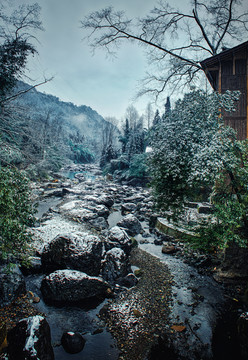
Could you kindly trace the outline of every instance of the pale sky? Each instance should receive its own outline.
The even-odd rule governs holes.
[[[77,105],[85,105],[91,107],[104,117],[113,116],[119,119],[123,118],[128,105],[133,104],[138,110],[140,114],[145,111],[146,106],[150,99],[146,98],[133,102],[138,86],[138,81],[144,77],[147,69],[147,64],[144,49],[134,44],[123,43],[117,54],[117,58],[107,58],[105,50],[97,50],[93,57],[88,42],[82,40],[86,34],[84,30],[80,28],[80,21],[90,12],[113,5],[116,10],[124,10],[129,17],[143,17],[157,4],[157,0],[37,0],[42,9],[41,18],[45,31],[37,34],[39,42],[35,44],[39,55],[29,59],[27,74],[36,82],[42,81],[44,74],[47,78],[54,76],[52,81],[38,88],[38,90],[57,96],[62,100],[71,102]],[[10,4],[32,4],[36,0],[7,0]],[[173,6],[184,7],[189,3],[184,0],[169,0]]]
[[[124,116],[126,108],[132,103],[140,113],[144,112],[147,104],[151,100],[147,98],[142,98],[133,102],[138,89],[138,81],[144,77],[147,65],[144,49],[136,45],[124,44],[120,48],[117,54],[117,58],[107,58],[105,50],[97,50],[93,57],[88,42],[83,40],[86,31],[80,28],[80,21],[90,12],[113,5],[116,10],[125,10],[128,16],[144,16],[156,5],[156,0],[35,0],[9,0],[9,4],[32,4],[37,1],[42,8],[41,18],[45,31],[37,33],[39,43],[35,43],[39,55],[29,59],[27,74],[36,82],[42,81],[44,74],[47,78],[54,76],[52,81],[36,89],[54,95],[64,101],[68,101],[80,105],[86,105],[91,107],[104,117],[113,116],[120,120]]]

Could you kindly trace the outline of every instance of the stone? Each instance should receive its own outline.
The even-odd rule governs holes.
[[[209,214],[213,212],[213,205],[212,205],[208,203],[201,203],[203,204],[198,204],[198,205],[197,209],[199,214]]]
[[[124,202],[127,203],[139,203],[144,201],[144,195],[140,194],[136,194],[138,195],[133,195],[129,197],[123,199]]]
[[[65,269],[67,270],[58,270],[45,277],[42,281],[41,288],[42,293],[44,298],[46,302],[51,303],[77,303],[95,297],[99,298],[103,298],[107,296],[107,289],[111,286],[100,277],[93,277],[89,276],[85,273],[78,271]]]
[[[127,257],[125,253],[122,249],[118,248],[112,248],[111,250],[107,251],[104,259],[102,263],[102,267],[101,274],[104,279],[110,283],[114,283],[115,280],[121,277],[124,277],[130,270],[130,266],[127,260]]]
[[[78,200],[71,200],[59,206],[59,209],[62,214],[64,214],[70,218],[74,220],[74,219],[78,219],[80,221],[87,221],[91,219],[95,218],[98,216],[102,216],[98,213],[102,210],[100,207],[99,212],[96,211],[95,206],[86,201]],[[106,209],[104,213],[107,213]]]
[[[97,214],[99,216],[101,216],[107,218],[109,216],[110,212],[109,209],[104,205],[100,204],[96,206],[94,210]]]
[[[7,269],[7,265],[4,265],[0,267],[0,307],[3,307],[8,305],[26,292],[25,280],[18,266],[16,265],[15,265],[9,269]]]
[[[122,214],[132,213],[135,212],[135,211],[137,207],[137,205],[133,203],[125,203],[121,205],[121,210]]]
[[[117,226],[114,226],[109,230],[106,242],[105,243],[106,250],[109,250],[114,247],[118,247],[120,248],[128,255],[130,254],[132,246],[132,241],[126,232],[126,231]]]
[[[120,278],[118,279],[117,282],[118,285],[128,288],[135,287],[133,286],[137,285],[138,281],[139,281],[137,277],[132,273],[130,273],[125,276],[126,277]]]
[[[224,259],[222,265],[221,263],[221,267],[224,273],[227,269],[230,274],[233,273],[233,277],[246,279],[248,276],[248,260],[247,262],[248,254],[248,248],[245,248],[239,247],[239,245],[233,242],[233,243],[228,244],[230,245],[225,249]]]
[[[134,271],[134,275],[137,277],[141,277],[143,274],[144,273],[142,269],[135,269]]]
[[[97,217],[97,218],[90,220],[89,223],[91,225],[98,231],[100,231],[108,228],[108,224],[107,220],[103,217]]]
[[[40,273],[42,272],[42,267],[41,258],[39,257],[29,257],[28,259],[28,263],[27,265],[23,265],[21,268],[22,273],[25,275]]]
[[[157,214],[151,214],[149,220],[149,226],[151,229],[155,228],[157,221],[157,219],[159,215]]]
[[[37,315],[26,318],[19,321],[15,327],[9,331],[8,336],[8,359],[11,360],[54,360],[54,355],[51,343],[50,328],[45,318]]]
[[[138,219],[134,215],[130,214],[129,214],[125,216],[117,223],[117,227],[118,226],[125,229],[129,236],[134,236],[142,232],[142,227]]]
[[[103,247],[101,239],[93,235],[75,233],[71,235],[59,235],[53,239],[53,240],[46,244],[43,250],[41,258],[43,268],[47,271],[53,271],[59,269],[73,269],[85,272],[89,275],[99,275],[101,265],[102,249]]]
[[[241,353],[243,359],[248,359],[248,312],[245,312],[241,314],[237,322],[238,334],[239,341],[240,345]]]
[[[54,189],[46,190],[44,194],[45,199],[47,197],[62,197],[64,194],[62,187],[61,189]]]
[[[160,238],[159,240],[158,238],[154,240],[154,244],[157,245],[163,245],[163,239]]]
[[[80,333],[76,332],[64,332],[61,339],[61,343],[64,349],[67,353],[74,354],[78,353],[83,350],[84,346],[86,341]]]
[[[36,296],[32,298],[32,302],[35,303],[39,303],[40,302],[40,298],[37,296]]]
[[[179,250],[173,245],[164,245],[162,248],[162,253],[167,254],[173,254]]]
[[[113,206],[114,202],[114,200],[112,196],[106,195],[102,195],[102,197],[101,195],[99,199],[98,197],[98,203],[104,205],[109,208],[111,208]]]

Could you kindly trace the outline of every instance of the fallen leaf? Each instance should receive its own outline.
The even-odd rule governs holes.
[[[142,315],[140,311],[135,309],[134,308],[133,313],[136,317],[141,317]]]
[[[186,328],[186,326],[182,325],[174,325],[170,327],[172,328],[171,329],[177,332],[183,332]]]

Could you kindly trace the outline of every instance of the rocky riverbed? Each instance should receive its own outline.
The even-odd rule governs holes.
[[[50,181],[33,185],[34,202],[38,201],[37,225],[32,229],[34,252],[29,269],[22,269],[25,279],[19,273],[21,286],[16,289],[16,297],[29,290],[33,305],[28,324],[36,324],[35,331],[39,328],[46,328],[42,319],[35,317],[44,315],[51,330],[52,355],[46,359],[75,360],[83,358],[87,360],[144,359],[220,359],[221,347],[225,348],[225,341],[220,340],[216,331],[225,308],[236,302],[241,314],[246,309],[241,302],[242,286],[232,286],[230,290],[213,280],[212,275],[215,268],[221,263],[217,256],[206,256],[188,248],[181,241],[163,234],[156,230],[156,216],[153,212],[153,203],[149,190],[116,183],[103,178],[98,167],[93,165],[67,167]],[[236,336],[235,349],[240,359],[245,359],[247,348],[244,344],[248,338]],[[3,311],[13,303],[6,293],[5,301],[1,305]],[[68,341],[75,345],[76,352],[71,356]],[[42,337],[43,345],[47,342],[50,334]],[[239,328],[247,326],[243,319]],[[39,351],[34,343],[33,351]],[[66,345],[61,338],[67,339]],[[13,320],[9,327],[13,329]]]

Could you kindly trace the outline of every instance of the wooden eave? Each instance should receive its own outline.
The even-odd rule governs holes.
[[[222,61],[224,61],[234,57],[235,56],[240,53],[244,53],[244,54],[248,52],[248,41],[245,42],[237,46],[230,49],[228,49],[218,54],[208,58],[200,62],[201,65],[204,70],[206,69],[211,70],[215,66],[219,66],[216,64],[218,64]]]

